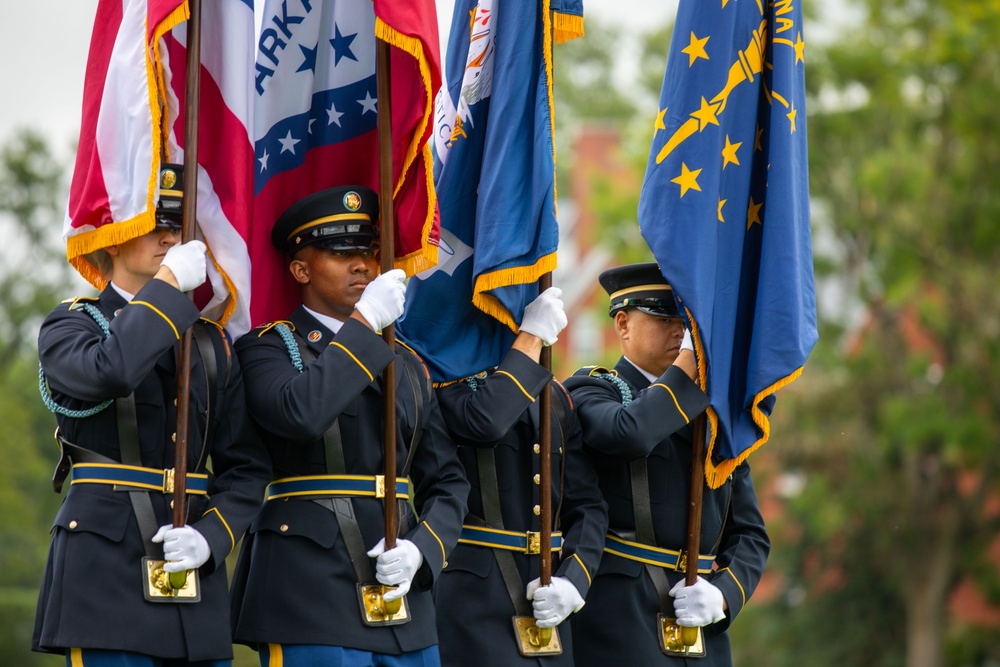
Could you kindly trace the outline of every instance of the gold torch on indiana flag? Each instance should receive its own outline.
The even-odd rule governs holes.
[[[719,487],[736,466],[768,439],[776,391],[797,378],[817,338],[809,211],[804,76],[805,60],[801,0],[715,0],[680,0],[638,212],[640,228],[673,291],[693,336],[699,364],[699,382],[712,401],[708,413],[710,431],[705,466],[707,483]]]

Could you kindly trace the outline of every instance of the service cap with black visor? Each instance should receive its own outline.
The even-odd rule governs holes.
[[[293,257],[302,248],[310,245],[327,249],[348,251],[379,250],[378,222],[379,212],[378,196],[372,189],[363,186],[349,185],[326,189],[305,197],[292,205],[278,218],[272,230],[272,242],[275,247],[286,252]]]
[[[681,318],[677,307],[671,285],[665,280],[657,264],[650,262],[609,268],[600,274],[599,281],[610,297],[609,314],[612,318],[620,310],[633,307],[654,317],[667,318]]]

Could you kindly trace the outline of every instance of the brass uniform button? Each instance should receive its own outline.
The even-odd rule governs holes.
[[[533,480],[534,484],[539,485],[540,483],[540,474],[536,474],[533,476]]]
[[[540,515],[540,507],[539,505],[535,505],[533,508],[533,512],[536,516]]]
[[[68,526],[71,530],[77,528],[78,524],[77,520],[73,520],[69,522]]]
[[[289,530],[289,526],[286,524],[282,524],[280,527],[280,531],[282,532],[286,532]]]
[[[172,434],[171,439],[172,443],[176,443],[177,436],[176,432]]]
[[[540,452],[540,445],[536,443],[536,444],[533,445],[533,450],[535,454],[539,454]]]

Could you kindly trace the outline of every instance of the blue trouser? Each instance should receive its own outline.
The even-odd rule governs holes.
[[[182,659],[171,659],[159,658],[131,652],[73,648],[66,652],[66,667],[231,667],[232,660],[219,660],[189,661]]]
[[[288,645],[270,644],[259,646],[259,655],[261,667],[441,667],[437,645],[399,655],[389,655],[342,647],[321,645]]]

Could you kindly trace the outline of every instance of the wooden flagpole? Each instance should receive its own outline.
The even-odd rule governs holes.
[[[393,204],[392,150],[390,84],[390,46],[386,41],[376,39],[376,59],[378,104],[377,125],[379,156],[379,202],[380,270],[384,274],[394,268],[394,240],[395,228]],[[396,406],[395,363],[393,359],[383,372],[384,420],[385,547],[386,551],[394,547],[398,530],[396,508]],[[382,337],[391,350],[395,354],[394,323],[383,328]]]
[[[703,491],[705,483],[704,476],[705,443],[707,426],[707,414],[703,412],[693,421],[691,481],[688,525],[686,583],[689,587],[695,584],[698,574]],[[681,632],[682,643],[686,646],[692,646],[697,642],[698,628],[682,627]]]
[[[547,381],[539,397],[539,443],[540,523],[540,586],[550,585],[552,566],[551,542],[552,522],[552,476],[551,472],[552,444],[552,404],[551,383]],[[551,347],[543,346],[539,360],[543,367],[551,373],[552,368],[551,355]],[[539,280],[540,293],[552,286],[552,273],[547,271]]]
[[[185,111],[185,156],[183,172],[184,193],[182,207],[182,244],[195,239],[197,202],[198,144],[198,125],[200,98],[201,0],[189,0],[190,15],[187,26],[187,45]],[[179,527],[186,525],[186,483],[190,402],[190,366],[193,331],[190,327],[182,334],[178,355],[178,383],[176,441],[174,468],[173,525]]]

